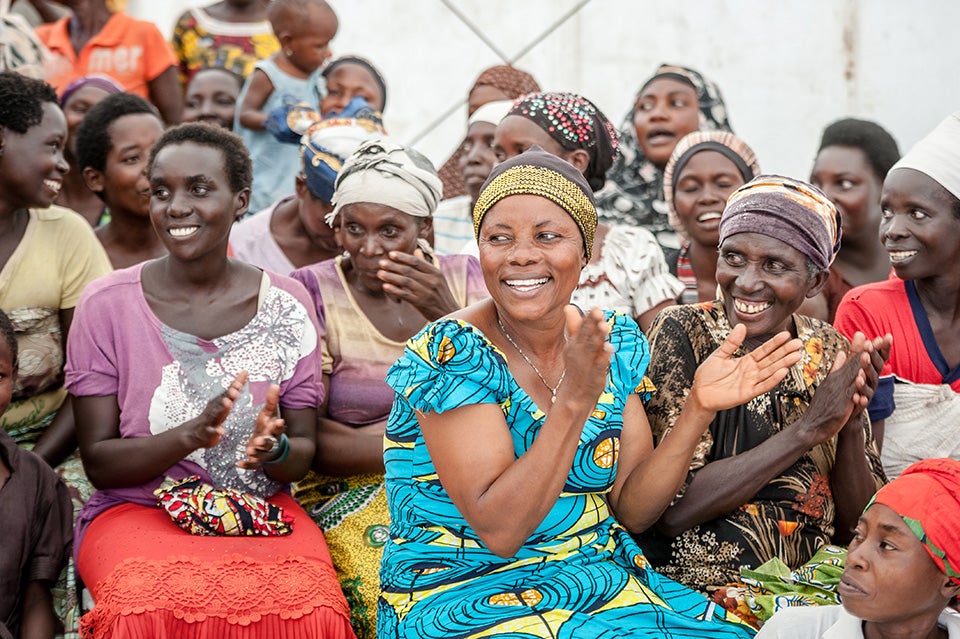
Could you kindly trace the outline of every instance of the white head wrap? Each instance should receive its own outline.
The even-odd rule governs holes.
[[[950,115],[928,134],[911,148],[891,169],[908,168],[919,171],[929,176],[950,192],[955,198],[960,199],[960,110]]]
[[[418,165],[404,147],[385,137],[363,143],[344,163],[337,177],[333,199],[334,210],[325,218],[329,224],[345,205],[356,203],[370,203],[386,205],[416,217],[429,217],[435,211],[442,195],[442,184],[435,171]]]
[[[514,100],[500,100],[486,103],[480,106],[470,117],[468,121],[468,126],[478,122],[485,122],[497,126],[509,112],[514,104]]]

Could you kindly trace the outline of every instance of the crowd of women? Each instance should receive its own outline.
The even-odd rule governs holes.
[[[960,248],[960,112],[948,116],[902,157],[893,136],[875,122],[851,118],[828,124],[808,176],[765,175],[753,149],[733,132],[720,89],[696,70],[665,63],[641,84],[619,130],[587,97],[542,89],[530,74],[504,65],[481,72],[467,97],[468,122],[454,154],[438,171],[422,153],[389,137],[384,121],[388,84],[376,68],[358,55],[326,60],[339,23],[323,0],[225,1],[182,16],[172,49],[105,0],[70,1],[74,14],[55,20],[46,1],[33,1],[48,22],[36,32],[59,61],[45,80],[0,71],[0,520],[8,523],[0,553],[0,637],[700,637],[960,636],[960,460]],[[93,69],[96,47],[118,47],[130,37],[146,47],[140,76]]]

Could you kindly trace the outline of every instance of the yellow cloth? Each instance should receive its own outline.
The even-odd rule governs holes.
[[[294,496],[323,531],[340,584],[351,611],[351,623],[358,639],[375,639],[376,629],[377,602],[379,597],[379,572],[383,547],[389,536],[389,515],[383,481],[384,473],[368,474],[338,478],[320,475],[311,471],[304,479],[294,485]]]
[[[42,432],[41,422],[58,410],[65,396],[62,384],[64,357],[59,314],[61,310],[74,308],[87,284],[111,270],[110,262],[90,226],[80,215],[64,207],[52,206],[48,209],[28,211],[30,216],[23,238],[0,272],[0,308],[9,315],[17,332],[20,368],[13,401],[7,411],[0,419],[0,425],[20,443],[36,440]]]

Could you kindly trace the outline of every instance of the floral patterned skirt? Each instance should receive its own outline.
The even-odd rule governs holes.
[[[348,477],[327,477],[312,472],[294,486],[294,495],[324,533],[343,592],[351,609],[351,620],[358,639],[374,639],[376,635],[376,617],[380,586],[379,573],[383,547],[389,536],[389,516],[382,474],[367,474]]]

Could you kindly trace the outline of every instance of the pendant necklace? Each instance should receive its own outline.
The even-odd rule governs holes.
[[[521,356],[532,369],[544,385],[551,393],[551,404],[555,403],[558,390],[564,379],[566,371],[566,367],[562,372],[556,386],[551,386],[531,360],[522,350],[507,331],[497,313],[497,322],[501,332],[504,336]]]

